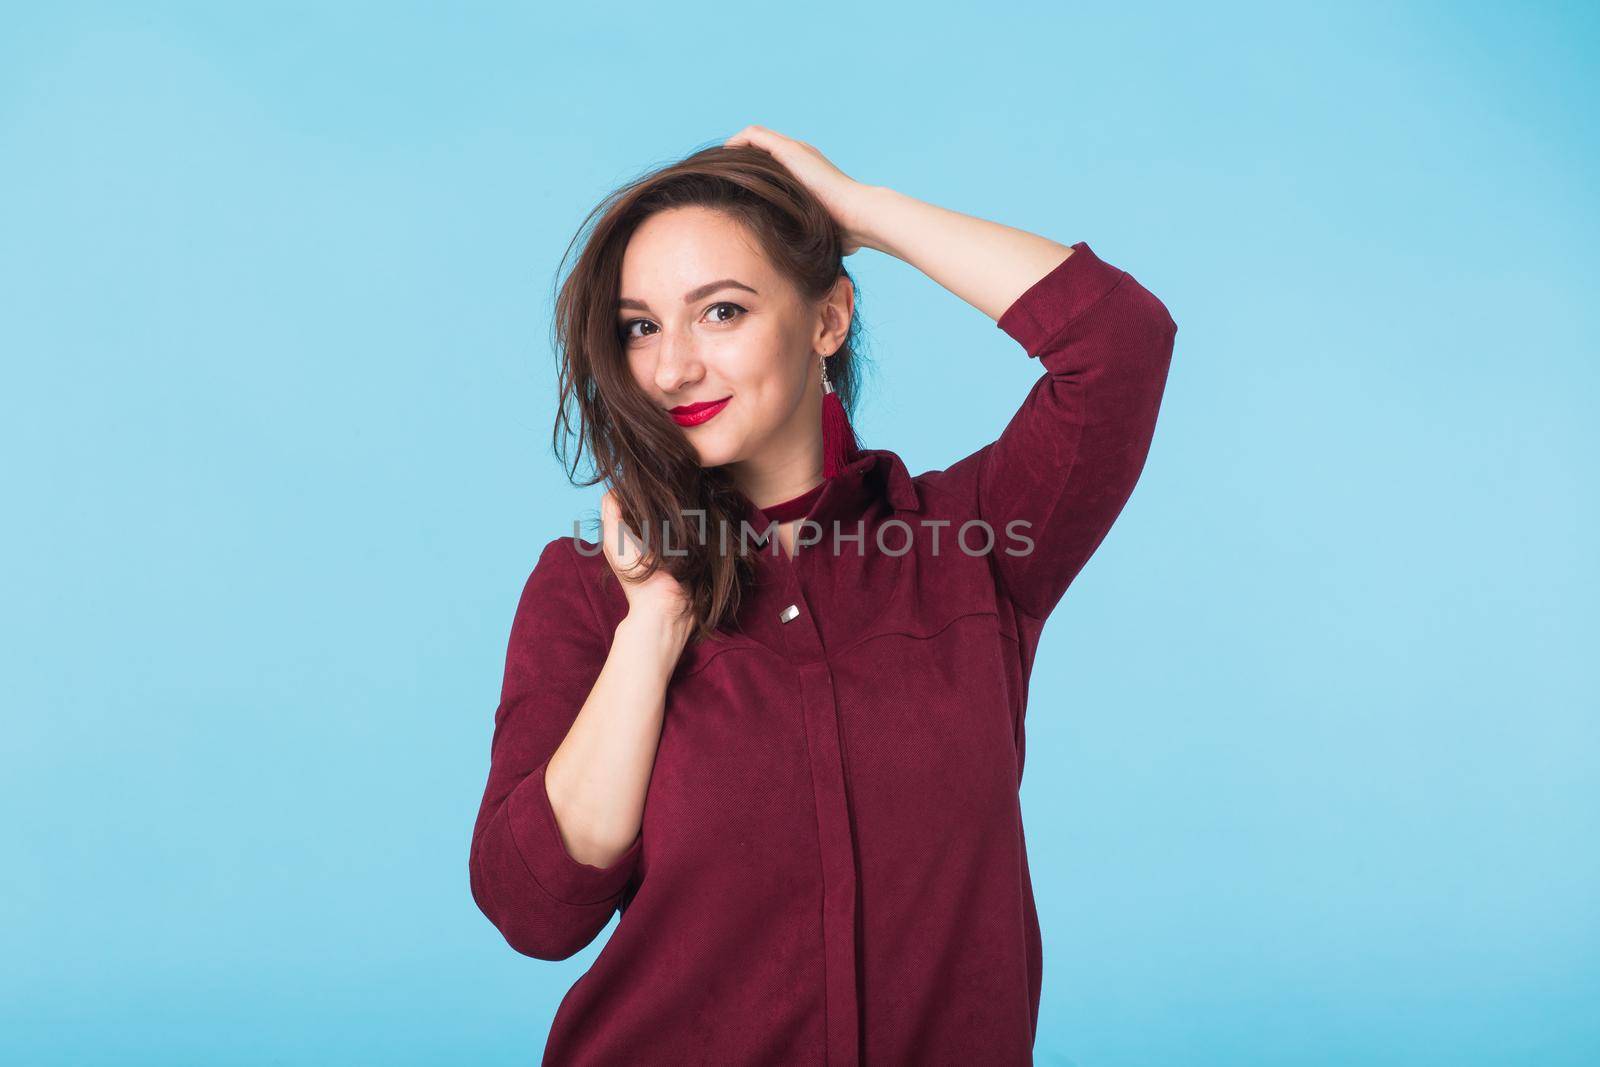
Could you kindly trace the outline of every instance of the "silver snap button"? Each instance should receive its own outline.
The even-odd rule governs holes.
[[[798,605],[792,604],[782,610],[779,616],[781,622],[787,623],[797,617],[799,613]]]

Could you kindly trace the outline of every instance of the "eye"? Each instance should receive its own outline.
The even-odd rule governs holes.
[[[648,319],[632,319],[621,324],[619,332],[620,338],[625,345],[641,336],[632,332],[633,326],[654,326]]]
[[[711,305],[706,312],[712,316],[713,322],[720,325],[733,321],[741,315],[748,313],[747,309],[735,303],[724,301]],[[649,319],[632,319],[619,324],[619,338],[624,345],[643,338],[644,334],[634,332],[634,326],[649,327],[653,330],[659,328]],[[719,309],[730,309],[733,314],[719,315]]]
[[[731,302],[720,302],[711,306],[707,311],[714,314],[720,308],[729,308],[740,314],[746,313],[746,309],[741,306]],[[737,315],[713,320],[719,323],[725,323],[737,317]]]

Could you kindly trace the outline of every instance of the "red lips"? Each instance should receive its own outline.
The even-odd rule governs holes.
[[[668,410],[676,423],[681,426],[694,426],[704,423],[721,411],[731,399],[731,395],[718,400],[681,405]]]

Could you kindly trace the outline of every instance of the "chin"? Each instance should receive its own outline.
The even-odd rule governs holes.
[[[693,441],[692,445],[699,459],[701,466],[706,468],[723,466],[734,461],[738,458],[737,448],[724,441],[713,441],[705,442]]]

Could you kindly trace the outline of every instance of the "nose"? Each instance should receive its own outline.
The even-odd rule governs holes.
[[[703,368],[697,354],[692,336],[683,336],[663,331],[657,347],[658,361],[655,370],[655,381],[658,388],[670,396],[696,383],[703,375]]]

